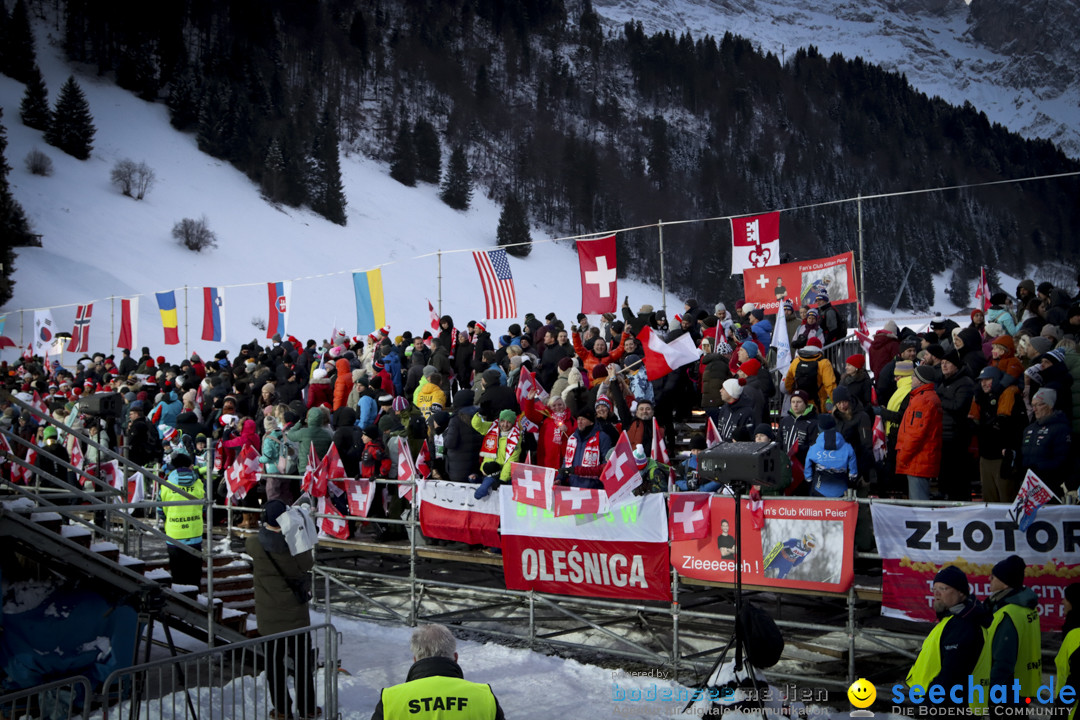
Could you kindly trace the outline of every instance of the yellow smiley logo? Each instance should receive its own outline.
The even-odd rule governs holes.
[[[853,683],[849,688],[847,692],[848,698],[851,704],[857,708],[864,709],[873,704],[876,699],[876,690],[875,686],[865,679],[860,678]]]

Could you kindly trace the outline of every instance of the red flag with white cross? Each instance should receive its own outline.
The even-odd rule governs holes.
[[[612,454],[603,471],[600,478],[610,502],[615,504],[628,497],[638,486],[642,480],[638,472],[631,445],[625,431],[621,434]]]
[[[708,538],[710,526],[710,517],[709,504],[712,493],[694,492],[682,492],[671,494],[668,499],[668,511],[670,536],[672,541]]]
[[[552,507],[555,517],[580,514],[598,514],[608,512],[609,504],[607,495],[602,489],[556,486],[553,489],[553,500]]]
[[[520,463],[512,463],[511,475],[513,492],[513,499],[518,502],[530,505],[547,510],[551,510],[554,481],[556,473],[555,469]]]
[[[344,516],[342,515],[328,498],[324,496],[319,498],[318,512],[326,516],[319,518],[319,526],[320,534],[339,539],[347,539],[349,535],[348,524]]]
[[[602,238],[577,242],[581,278],[582,302],[581,312],[588,314],[618,313],[617,292],[616,235]]]
[[[347,479],[343,482],[348,503],[350,515],[358,517],[368,517],[374,499],[376,484],[365,479]]]

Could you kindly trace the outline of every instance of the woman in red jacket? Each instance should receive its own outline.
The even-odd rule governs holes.
[[[537,464],[544,467],[559,468],[565,451],[566,441],[576,429],[576,421],[568,409],[562,397],[558,395],[550,396],[546,407],[535,401],[536,394],[533,390],[523,406],[524,415],[530,420],[540,426],[539,443],[537,458]]]

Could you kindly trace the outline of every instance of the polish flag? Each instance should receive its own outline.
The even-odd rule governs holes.
[[[707,449],[710,449],[722,443],[722,439],[711,417],[707,418],[706,439]]]
[[[350,515],[357,517],[368,517],[374,500],[376,484],[366,479],[346,479],[344,482],[345,490],[348,502]]]
[[[398,485],[398,493],[401,498],[412,501],[414,493],[414,485],[408,482],[415,483],[420,480],[420,476],[413,462],[407,441],[401,437],[392,437],[391,443],[397,442],[398,446],[398,466],[397,479],[403,483]]]
[[[603,470],[600,477],[610,504],[617,504],[629,497],[642,481],[633,454],[633,450],[624,430],[620,435],[613,452]]]
[[[581,279],[582,313],[590,314],[616,313],[618,308],[617,293],[616,235],[612,235],[603,238],[577,242]]]
[[[499,491],[492,492],[478,501],[474,496],[477,486],[473,484],[434,480],[428,480],[419,485],[419,515],[423,536],[472,544],[480,544],[490,547],[502,547],[502,540],[499,533],[500,515]]]
[[[228,487],[230,496],[238,500],[243,499],[248,491],[256,485],[261,474],[262,465],[258,462],[258,453],[249,445],[245,445],[240,451],[231,466],[226,470],[224,478]]]
[[[601,489],[554,486],[553,491],[553,498],[552,507],[555,517],[584,514],[601,514],[609,511],[609,503],[607,493]]]
[[[330,501],[324,496],[319,498],[318,505],[318,513],[324,516],[319,518],[319,525],[320,535],[345,540],[349,535],[348,524],[345,518]]]
[[[514,501],[551,511],[554,481],[556,473],[555,469],[520,463],[512,463],[511,475]]]
[[[705,538],[709,536],[710,526],[710,493],[696,492],[682,492],[668,496],[669,533],[672,541]]]
[[[676,369],[699,360],[700,352],[689,333],[684,333],[671,343],[665,342],[647,325],[638,333],[637,338],[641,343],[644,354],[644,362],[648,379],[653,381],[665,376]]]

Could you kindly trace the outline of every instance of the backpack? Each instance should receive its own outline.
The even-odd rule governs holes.
[[[818,376],[818,364],[822,359],[808,360],[800,358],[796,367],[794,381],[795,386],[797,390],[802,390],[808,394],[813,402],[818,396],[819,381]]]
[[[278,439],[279,449],[279,454],[277,462],[277,473],[285,475],[294,475],[298,473],[298,466],[299,448],[298,444],[288,439],[284,434],[282,438]]]
[[[741,609],[739,620],[748,660],[755,668],[766,669],[775,665],[781,658],[785,645],[783,637],[774,620],[763,610],[746,603]]]

